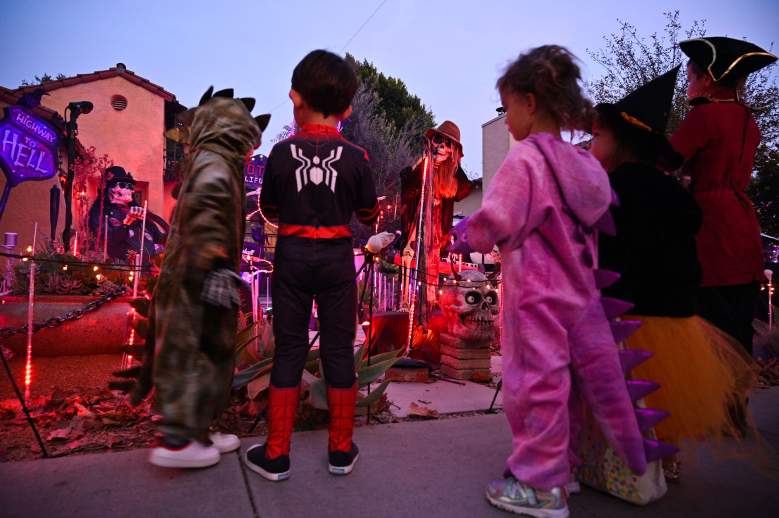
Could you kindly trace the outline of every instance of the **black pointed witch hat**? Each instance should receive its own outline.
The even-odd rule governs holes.
[[[666,128],[671,110],[676,82],[680,66],[677,66],[638,88],[616,103],[601,103],[595,106],[601,124],[606,124],[622,137],[640,141],[655,147],[659,159],[666,166],[673,169],[680,165],[681,158],[671,147],[665,135]]]
[[[684,41],[679,44],[681,49],[698,67],[707,72],[714,81],[719,81],[728,77],[737,78],[743,77],[773,63],[777,60],[777,56],[748,41],[725,37],[704,37]]]

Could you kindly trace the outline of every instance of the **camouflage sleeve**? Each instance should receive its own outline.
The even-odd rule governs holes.
[[[185,245],[189,267],[201,271],[209,271],[229,260],[228,247],[230,228],[235,223],[228,215],[233,214],[237,201],[232,197],[228,172],[211,168],[201,172],[192,188],[181,202],[185,203],[186,217],[182,224],[182,235],[186,236]]]

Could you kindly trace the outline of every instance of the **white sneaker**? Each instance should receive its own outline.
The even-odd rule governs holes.
[[[230,453],[240,448],[240,440],[237,435],[218,432],[209,433],[209,437],[214,447],[218,449],[221,454]]]
[[[220,452],[215,446],[207,446],[194,440],[189,442],[186,446],[180,449],[174,449],[162,446],[157,447],[152,450],[149,459],[150,463],[156,466],[171,468],[201,468],[213,466],[219,462],[220,458]]]

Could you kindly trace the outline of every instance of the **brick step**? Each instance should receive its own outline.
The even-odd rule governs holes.
[[[469,359],[489,359],[491,355],[489,348],[473,349],[455,348],[441,344],[441,353],[454,358],[466,360]]]
[[[487,383],[491,381],[491,374],[489,369],[457,369],[443,364],[441,368],[441,373],[448,377],[460,380],[469,380],[481,383]]]
[[[441,354],[441,364],[457,369],[485,369],[489,372],[491,365],[490,358],[465,359],[461,359],[443,354]]]
[[[442,331],[439,335],[439,341],[441,345],[446,345],[450,347],[461,349],[476,349],[489,348],[493,340],[472,341],[468,341],[457,338]]]

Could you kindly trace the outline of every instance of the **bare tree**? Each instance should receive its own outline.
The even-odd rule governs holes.
[[[389,122],[379,108],[377,93],[368,85],[362,84],[358,90],[352,103],[353,113],[349,120],[344,124],[343,133],[349,140],[362,147],[368,152],[378,195],[386,197],[387,203],[393,203],[400,190],[400,181],[399,172],[406,167],[413,164],[417,157],[415,146],[417,138],[426,128],[422,119],[414,119],[399,129]],[[392,218],[394,211],[386,211],[382,220],[382,230],[394,231],[400,228],[400,223]],[[359,225],[353,225],[354,236],[361,242],[371,234]]]
[[[645,83],[678,65],[686,65],[687,59],[678,46],[679,41],[706,36],[706,19],[694,20],[687,29],[683,29],[680,19],[680,11],[663,12],[667,22],[661,33],[654,32],[647,36],[642,36],[636,26],[626,21],[618,20],[619,27],[618,31],[604,36],[605,47],[587,51],[591,58],[605,69],[603,76],[587,85],[591,95],[596,102],[615,102]],[[779,90],[774,80],[774,67],[770,66],[750,75],[744,93],[744,99],[751,108],[763,135],[763,142],[776,143],[779,132]],[[687,80],[683,66],[678,79],[667,131],[673,133],[689,109],[686,96]]]

